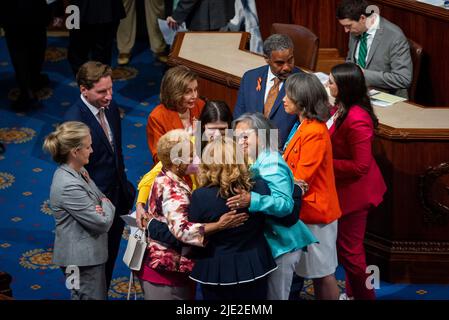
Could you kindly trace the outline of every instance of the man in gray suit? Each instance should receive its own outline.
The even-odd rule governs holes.
[[[89,157],[92,152],[89,128],[81,122],[65,122],[46,138],[44,146],[52,155],[53,159],[60,164],[54,174],[50,192],[50,203],[56,224],[53,258],[53,263],[61,267],[67,278],[66,285],[71,291],[71,300],[105,300],[107,296],[107,291],[105,265],[108,258],[108,232],[114,219],[115,207],[98,188],[88,174],[84,167],[89,161]]]
[[[349,47],[347,61],[356,63],[363,69],[366,80],[368,86],[376,88],[407,98],[408,94],[407,89],[411,86],[413,68],[408,41],[400,28],[379,15],[365,0],[343,0],[337,8],[337,18],[339,22],[344,28],[346,32],[350,32]]]

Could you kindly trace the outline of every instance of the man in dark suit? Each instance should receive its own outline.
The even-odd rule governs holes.
[[[236,104],[234,110],[234,119],[238,118],[242,114],[248,112],[259,112],[272,122],[275,127],[279,129],[279,147],[282,149],[294,124],[298,120],[297,116],[287,114],[283,107],[283,99],[285,95],[284,82],[291,73],[303,72],[294,66],[293,43],[291,39],[286,35],[275,34],[265,39],[263,48],[265,59],[268,65],[247,71],[243,76],[240,83],[240,87]]]
[[[111,65],[113,42],[115,38],[120,20],[126,16],[122,0],[71,0],[69,4],[78,6],[80,10],[80,29],[71,29],[69,37],[68,58],[75,76],[79,68],[82,64],[90,60],[99,61],[107,65]]]
[[[88,125],[91,131],[93,153],[90,157],[89,164],[85,166],[90,176],[99,188],[116,207],[114,222],[108,233],[108,260],[106,264],[106,283],[109,287],[124,227],[124,222],[119,215],[127,214],[134,204],[135,189],[132,184],[128,182],[125,170],[121,142],[121,122],[118,108],[112,101],[112,71],[110,67],[99,62],[89,61],[81,66],[77,75],[77,81],[81,92],[80,99],[68,109],[64,117],[64,121],[79,121]]]
[[[48,5],[46,0],[16,0],[14,1],[0,1],[0,26],[4,27],[6,42],[14,69],[19,92],[18,99],[12,105],[13,109],[17,111],[25,111],[38,106],[36,97],[38,91],[49,84],[49,78],[41,72],[44,61],[47,42],[46,28],[50,22],[53,10],[59,3],[54,1],[52,5]]]
[[[171,28],[176,29],[179,24],[186,22],[187,29],[194,31],[217,31],[224,27],[226,27],[228,23],[235,15],[235,1],[229,0],[179,0],[175,9],[171,15],[166,19]]]

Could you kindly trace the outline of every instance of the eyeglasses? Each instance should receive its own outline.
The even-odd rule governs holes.
[[[237,131],[236,134],[238,140],[248,140],[250,135],[256,131],[253,129],[247,129],[249,130],[241,131]]]

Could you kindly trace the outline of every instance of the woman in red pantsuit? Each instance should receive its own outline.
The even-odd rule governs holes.
[[[369,99],[363,73],[359,67],[352,63],[346,63],[335,66],[331,71],[328,85],[331,94],[335,99],[335,106],[331,111],[332,117],[328,123],[331,136],[333,155],[333,163],[340,206],[343,214],[338,223],[337,251],[340,264],[344,267],[346,274],[346,293],[349,298],[360,299],[375,299],[375,291],[366,286],[367,279],[365,253],[363,244],[368,214],[370,210],[382,202],[386,188],[383,178],[372,153],[372,142],[374,138],[374,130],[378,124],[378,120],[375,114]]]

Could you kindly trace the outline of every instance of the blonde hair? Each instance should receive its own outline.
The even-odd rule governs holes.
[[[81,122],[73,121],[69,121],[63,123],[57,127],[55,131],[51,133],[46,137],[43,145],[43,149],[49,152],[55,162],[62,164],[67,162],[70,151],[75,148],[82,147],[84,139],[90,135],[90,130],[88,126]]]
[[[251,174],[249,170],[248,165],[243,156],[239,158],[237,153],[241,151],[233,140],[229,138],[222,138],[211,141],[203,151],[203,160],[199,168],[198,181],[200,186],[219,186],[219,193],[221,197],[226,198],[237,193],[233,189],[238,188],[246,191],[250,191],[253,185],[251,181]],[[207,156],[207,162],[205,158]]]
[[[182,152],[186,150],[186,144],[188,144],[188,148],[191,148],[191,137],[185,130],[181,129],[176,129],[168,132],[162,136],[159,140],[157,144],[157,155],[163,166],[166,167],[176,163],[187,156]],[[173,150],[174,146],[178,149]],[[187,154],[190,156],[190,153]],[[187,150],[190,151],[190,149]]]
[[[186,66],[177,66],[168,70],[163,77],[161,82],[160,93],[160,100],[163,105],[167,108],[171,110],[176,110],[188,88],[188,86],[192,81],[197,80],[198,76]]]
[[[77,73],[76,78],[77,82],[79,86],[83,86],[89,90],[93,88],[96,83],[102,78],[110,76],[112,78],[112,70],[109,66],[97,61],[88,61],[82,65]]]

